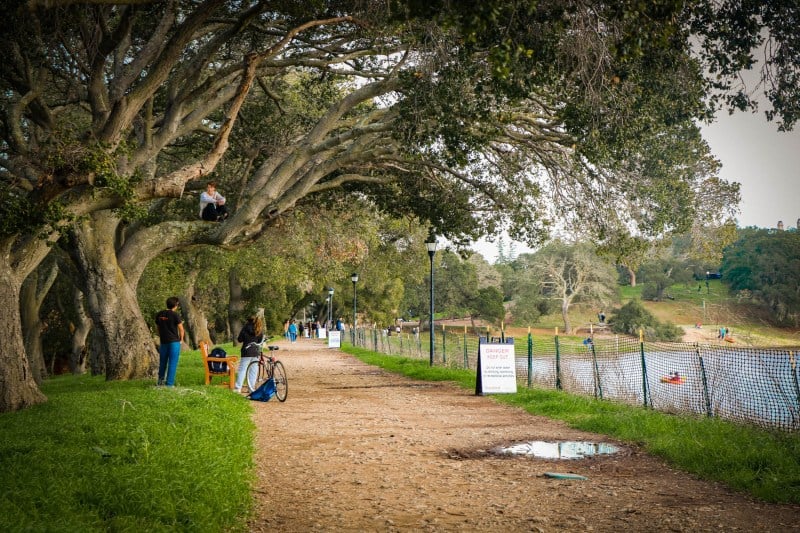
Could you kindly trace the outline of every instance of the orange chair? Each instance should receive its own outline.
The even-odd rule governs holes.
[[[200,341],[200,347],[205,373],[205,384],[210,385],[213,376],[228,376],[229,380],[226,382],[224,381],[218,385],[223,386],[227,385],[232,390],[235,385],[235,375],[239,360],[239,356],[228,356],[224,358],[209,357],[210,349],[208,341]],[[211,370],[210,362],[227,363],[228,369],[221,372],[216,372]]]

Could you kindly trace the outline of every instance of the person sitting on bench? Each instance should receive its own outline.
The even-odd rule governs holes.
[[[200,196],[200,218],[207,221],[222,221],[228,218],[229,214],[225,205],[226,200],[220,193],[216,191],[216,184],[213,180],[207,183],[207,189]]]

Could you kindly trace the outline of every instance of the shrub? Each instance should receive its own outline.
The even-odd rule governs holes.
[[[671,342],[678,342],[682,340],[683,332],[679,327],[669,322],[659,322],[655,329],[654,336],[656,340]]]
[[[657,285],[654,283],[647,283],[643,285],[641,295],[642,300],[654,301],[659,301],[660,297],[659,291]]]
[[[679,341],[682,336],[681,329],[669,322],[663,323],[659,321],[641,305],[640,301],[634,300],[630,300],[612,315],[609,320],[612,331],[623,334],[636,335],[642,330],[648,339],[663,341]]]

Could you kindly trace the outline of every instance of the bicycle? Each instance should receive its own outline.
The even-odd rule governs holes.
[[[247,366],[246,373],[246,381],[251,393],[269,379],[273,378],[275,383],[277,399],[281,402],[286,402],[288,391],[288,382],[283,364],[272,355],[272,352],[278,350],[278,346],[267,346],[268,350],[267,354],[264,353],[263,346],[267,339],[259,343],[252,343],[260,347],[260,352],[257,360],[252,362]]]

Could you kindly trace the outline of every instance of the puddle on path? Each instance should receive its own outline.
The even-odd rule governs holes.
[[[532,441],[517,444],[507,447],[499,447],[492,450],[493,453],[500,455],[525,455],[539,458],[556,459],[580,459],[597,455],[613,454],[621,451],[619,447],[611,444],[594,442],[574,441],[549,442],[541,441]]]

